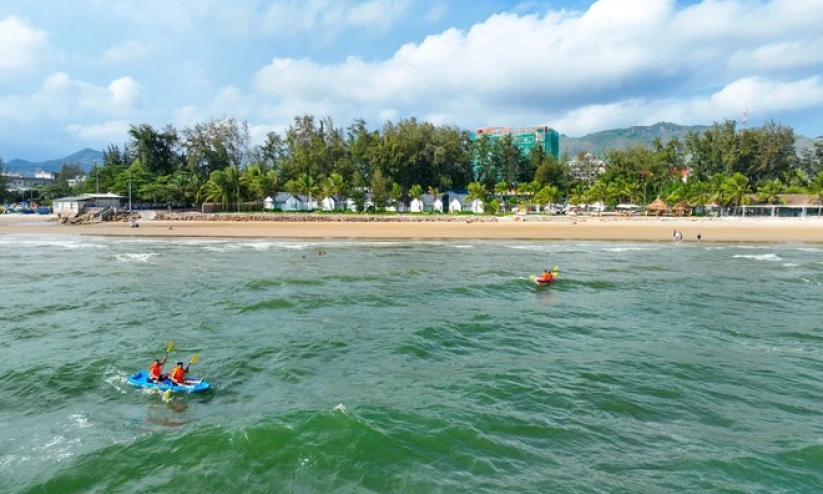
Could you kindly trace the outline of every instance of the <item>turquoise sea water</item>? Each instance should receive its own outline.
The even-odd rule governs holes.
[[[0,493],[239,492],[249,493],[714,492],[811,493],[823,491],[823,247],[810,245],[738,245],[570,242],[326,242],[156,239],[0,236]],[[126,384],[126,377],[161,355],[172,338],[177,345],[169,360],[186,360],[201,352],[192,374],[212,381],[217,389],[203,396],[175,396],[170,402]],[[549,288],[536,288],[527,276],[559,264],[561,277]]]

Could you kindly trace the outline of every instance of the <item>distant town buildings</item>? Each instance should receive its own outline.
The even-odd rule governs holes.
[[[5,172],[3,174],[6,178],[6,190],[14,192],[26,192],[42,186],[48,186],[54,183],[55,179],[54,175],[51,173],[37,171],[34,176],[25,176],[21,173]]]

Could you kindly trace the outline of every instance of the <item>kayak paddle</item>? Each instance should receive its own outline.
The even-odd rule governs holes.
[[[166,354],[164,358],[164,362],[167,358],[169,353],[173,350],[174,346],[174,341],[172,340],[168,343]]]
[[[186,372],[188,372],[190,366],[198,361],[199,354],[196,353],[191,359],[189,364],[188,364],[186,368]]]

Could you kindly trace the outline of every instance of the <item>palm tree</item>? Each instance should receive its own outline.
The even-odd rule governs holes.
[[[482,183],[477,182],[473,182],[468,185],[468,193],[467,200],[471,201],[476,200],[485,201],[486,197],[486,191]]]
[[[586,189],[581,185],[577,185],[571,192],[569,199],[569,204],[580,205],[586,205],[588,202],[588,197]]]
[[[210,178],[203,186],[204,196],[206,201],[221,202],[223,211],[228,210],[228,205],[231,200],[232,188],[231,184],[227,181],[224,171],[216,170],[211,173]]]
[[[239,170],[234,164],[225,168],[223,172],[227,186],[231,188],[236,204],[237,211],[240,212],[242,198],[240,176]]]
[[[706,182],[695,181],[689,183],[687,193],[685,199],[686,200],[701,208],[704,208],[711,196],[710,184]]]
[[[343,191],[345,187],[344,181],[341,175],[333,171],[327,180],[330,191],[333,195],[339,196],[343,194]],[[337,205],[335,203],[335,208]]]
[[[317,194],[318,186],[313,178],[309,174],[303,173],[298,180],[299,188],[299,193],[307,196],[308,198],[307,209],[311,204],[312,194]]]
[[[259,165],[251,165],[243,172],[240,178],[240,184],[246,188],[256,199],[259,204],[262,204],[266,186],[265,179],[265,175],[262,169]]]
[[[559,191],[556,187],[548,185],[544,187],[534,195],[534,203],[544,205],[548,204],[552,204],[556,202],[559,196]]]
[[[592,200],[605,204],[608,198],[608,193],[607,186],[602,182],[597,182],[591,186],[588,192],[588,194]]]
[[[299,180],[291,179],[284,185],[283,190],[289,194],[299,199],[299,195],[301,194],[302,189],[302,185]],[[299,200],[298,202],[298,210],[299,208]]]
[[[761,187],[759,189],[757,193],[757,201],[761,203],[772,205],[776,203],[782,203],[782,200],[779,196],[783,188],[782,184],[779,179],[777,179],[768,182]]]
[[[434,201],[435,201],[441,198],[441,192],[439,188],[434,186],[429,186],[428,189],[428,194],[432,196],[432,207],[434,210]]]
[[[423,202],[424,192],[422,187],[418,183],[410,188],[409,195],[412,199],[417,200]],[[425,209],[425,203],[424,206]]]
[[[740,205],[749,204],[751,201],[748,194],[750,193],[749,180],[746,176],[738,172],[735,173],[735,174],[725,180],[721,189],[724,197],[728,204],[733,204],[735,207],[735,215],[736,215]]]

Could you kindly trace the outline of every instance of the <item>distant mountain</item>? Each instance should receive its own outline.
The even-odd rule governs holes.
[[[581,151],[590,152],[600,156],[606,149],[623,149],[639,145],[650,146],[656,138],[660,138],[664,143],[674,137],[682,140],[688,132],[694,131],[701,132],[709,128],[709,126],[684,126],[666,122],[662,122],[649,126],[636,126],[628,128],[602,131],[586,135],[578,138],[561,135],[560,143],[561,153],[566,152],[573,157]],[[812,148],[814,141],[806,136],[796,135],[796,149]]]
[[[20,159],[14,159],[6,163],[6,171],[19,173],[32,174],[36,171],[58,172],[64,163],[77,164],[85,171],[88,171],[92,165],[101,163],[103,155],[102,152],[88,148],[82,150],[63,158],[39,162],[32,162]]]

